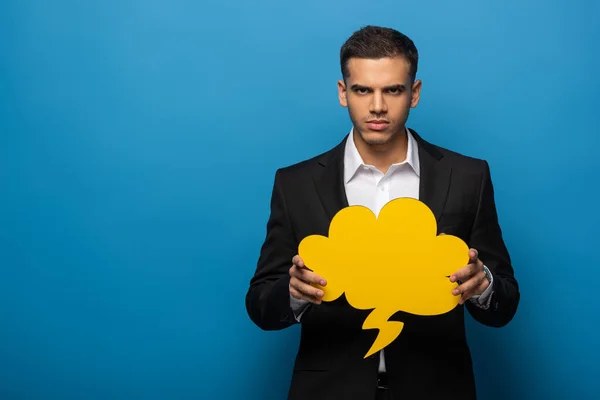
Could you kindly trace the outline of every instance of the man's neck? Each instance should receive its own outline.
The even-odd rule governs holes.
[[[391,165],[402,162],[406,159],[408,147],[408,137],[405,129],[401,129],[388,143],[375,145],[364,142],[356,131],[353,132],[355,145],[365,164],[372,165],[385,174],[391,166]]]

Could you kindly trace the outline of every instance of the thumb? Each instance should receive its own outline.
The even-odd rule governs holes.
[[[478,251],[475,249],[470,249],[469,254],[471,264],[472,263],[477,261],[478,259]]]

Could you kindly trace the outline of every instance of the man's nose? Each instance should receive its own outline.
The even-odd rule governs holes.
[[[371,112],[377,114],[387,112],[387,107],[385,103],[385,100],[381,92],[375,92],[372,97],[372,99],[370,109]]]

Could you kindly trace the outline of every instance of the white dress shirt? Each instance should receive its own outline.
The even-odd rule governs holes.
[[[418,144],[408,129],[406,129],[408,140],[407,154],[404,161],[391,166],[385,174],[373,166],[365,164],[356,147],[353,136],[353,131],[350,132],[345,148],[344,159],[344,186],[349,205],[359,205],[367,207],[377,216],[384,205],[394,199],[404,197],[419,199],[420,171]],[[473,296],[469,300],[478,306],[485,309],[489,306],[492,290],[492,282],[483,294],[479,296]],[[309,303],[291,296],[291,305],[297,320],[300,321],[302,315]],[[385,372],[385,365],[384,350],[381,350],[379,368],[380,372]]]

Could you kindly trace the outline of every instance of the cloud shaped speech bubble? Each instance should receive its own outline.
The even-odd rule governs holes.
[[[460,238],[450,235],[437,235],[436,219],[430,209],[421,201],[410,198],[398,198],[387,203],[381,210],[378,219],[368,207],[350,206],[339,211],[333,219],[329,228],[329,236],[313,235],[304,238],[299,245],[299,254],[307,267],[327,280],[325,288],[314,284],[324,292],[323,301],[333,301],[345,293],[348,303],[354,308],[372,311],[363,323],[363,329],[379,329],[379,334],[365,358],[389,345],[402,331],[404,322],[387,320],[398,311],[419,315],[437,315],[449,312],[458,304],[460,296],[455,296],[450,292],[458,284],[450,282],[448,276],[468,263],[468,247]]]

